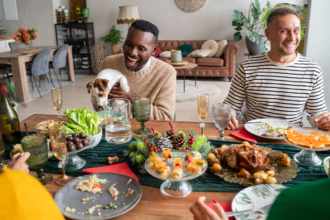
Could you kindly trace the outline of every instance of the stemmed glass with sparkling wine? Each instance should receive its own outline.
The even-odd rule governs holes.
[[[221,140],[228,141],[228,139],[224,138],[224,131],[223,131],[227,126],[230,121],[231,116],[232,114],[232,110],[231,106],[227,104],[217,103],[215,105],[214,103],[212,107],[213,119],[216,126],[220,131],[219,132],[219,137],[213,139],[216,140]]]
[[[133,99],[133,104],[135,117],[138,122],[140,122],[140,128],[136,130],[135,131],[136,134],[142,135],[146,135],[150,133],[151,131],[150,129],[146,128],[145,127],[145,123],[150,119],[151,101],[149,98],[139,98],[134,100]]]
[[[34,169],[36,170],[37,174],[36,178],[44,185],[52,181],[53,177],[51,174],[45,174],[43,170],[43,167],[47,164],[48,160],[48,152],[47,141],[47,137],[41,134],[32,134],[26,136],[21,140],[21,144],[24,152],[29,152],[30,156],[27,161],[26,161],[29,166],[29,168]]]
[[[54,107],[55,109],[58,113],[58,117],[60,120],[62,116],[61,112],[63,108],[63,102],[62,89],[60,88],[53,88],[51,91],[52,98]]]
[[[67,176],[65,173],[65,162],[62,160],[64,159],[67,152],[66,143],[66,136],[64,128],[64,126],[60,124],[55,124],[51,126],[50,126],[48,130],[49,130],[49,135],[52,148],[53,152],[54,152],[54,156],[60,160],[62,164],[62,177],[59,177],[55,182],[56,184],[61,186],[65,185],[72,180],[72,177]]]
[[[204,138],[204,129],[205,125],[204,122],[208,116],[209,104],[209,95],[207,94],[198,94],[197,99],[198,115],[199,119],[203,122],[200,124],[201,130],[201,134]]]

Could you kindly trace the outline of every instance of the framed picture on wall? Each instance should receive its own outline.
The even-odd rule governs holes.
[[[82,9],[85,8],[86,8],[86,0],[70,0],[70,17],[72,22],[74,20],[78,22],[79,14],[82,14]]]

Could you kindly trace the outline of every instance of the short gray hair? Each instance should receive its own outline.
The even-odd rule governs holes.
[[[281,16],[292,14],[296,16],[299,20],[299,18],[295,10],[289,7],[285,6],[284,7],[280,7],[273,10],[269,15],[267,19],[267,27],[269,27],[274,21],[276,17]]]

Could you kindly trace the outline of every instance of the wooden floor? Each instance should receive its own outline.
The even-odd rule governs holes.
[[[64,109],[71,108],[81,109],[86,105],[87,109],[93,110],[91,102],[90,94],[87,93],[87,89],[86,87],[87,83],[95,79],[96,75],[88,75],[84,77],[77,80],[73,83],[63,86],[63,97],[64,95],[63,105]],[[18,106],[18,114],[21,121],[33,114],[54,114],[58,113],[54,110],[52,102],[51,94],[47,93],[40,98],[38,97],[26,103],[22,106]],[[213,122],[211,106],[215,103],[223,102],[228,93],[230,86],[230,82],[227,81],[227,78],[208,78],[206,79],[198,79],[198,81],[210,83],[219,87],[221,91],[219,95],[210,98],[210,104],[209,115],[206,122]],[[176,103],[176,115],[178,121],[199,121],[197,114],[197,100],[192,102],[188,102]],[[56,87],[58,87],[57,81],[55,82]],[[192,78],[187,80],[193,80]],[[44,84],[47,82],[41,82]]]

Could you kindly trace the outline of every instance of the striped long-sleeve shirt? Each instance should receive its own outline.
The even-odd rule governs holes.
[[[289,63],[279,63],[275,62],[269,58],[268,53],[264,53],[253,57],[241,63],[232,82],[230,90],[228,95],[224,102],[232,105],[237,114],[240,110],[245,100],[246,104],[246,110],[243,114],[243,122],[261,118],[274,118],[283,119],[302,126],[302,120],[304,111],[315,117],[327,111],[327,109],[324,98],[323,78],[321,69],[316,62],[298,53],[297,58],[293,61]],[[313,126],[316,126],[311,118],[307,118]]]

